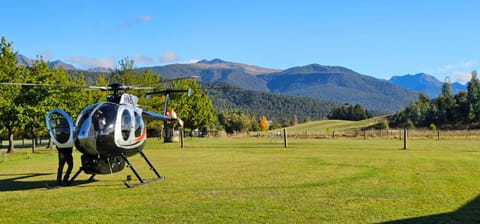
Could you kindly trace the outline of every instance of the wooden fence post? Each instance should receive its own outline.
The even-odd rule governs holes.
[[[404,128],[404,145],[403,149],[406,150],[407,148],[407,136],[408,136],[407,132],[407,128]]]
[[[286,128],[283,129],[284,141],[284,147],[287,148],[288,147],[288,143],[287,132]]]
[[[181,147],[182,148],[184,148],[184,130],[182,127],[180,130]]]

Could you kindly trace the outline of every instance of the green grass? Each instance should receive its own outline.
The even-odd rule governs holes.
[[[56,154],[43,149],[27,158],[26,150],[18,150],[4,162],[0,162],[0,223],[258,223],[375,223],[402,220],[406,222],[479,222],[480,209],[480,165],[480,141],[445,141],[423,140],[409,141],[409,150],[402,150],[403,142],[398,140],[300,139],[290,139],[288,149],[281,144],[271,144],[269,139],[261,138],[229,139],[193,139],[187,138],[183,150],[176,143],[164,144],[151,138],[147,144],[145,151],[160,173],[168,178],[164,180],[128,190],[123,184],[126,175],[133,175],[128,168],[117,174],[96,176],[97,182],[53,190],[45,190],[44,183],[54,180],[57,160]],[[130,158],[146,180],[154,176],[138,155]],[[79,165],[79,153],[75,152],[75,172]],[[81,174],[78,179],[87,179],[87,175]]]
[[[323,132],[327,131],[327,129],[331,131],[335,130],[339,131],[346,130],[358,129],[371,126],[377,124],[386,118],[382,117],[375,117],[369,119],[358,121],[336,120],[328,120],[312,121],[289,127],[288,130],[290,132],[303,132],[306,130],[313,132]]]

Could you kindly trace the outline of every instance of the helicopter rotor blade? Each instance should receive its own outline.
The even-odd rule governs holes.
[[[0,83],[0,85],[6,85],[23,86],[37,86],[54,87],[60,87],[77,88],[88,88],[88,86],[78,86],[74,85],[58,84],[51,84],[33,83]]]
[[[108,88],[107,87],[97,86],[88,86],[88,89],[99,90],[104,91],[108,91]]]
[[[169,89],[157,91],[147,92],[146,95],[161,94],[179,93],[184,93],[186,92],[190,94],[191,91],[190,88],[188,90],[178,89]]]

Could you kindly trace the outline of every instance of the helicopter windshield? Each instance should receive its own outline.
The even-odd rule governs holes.
[[[114,128],[117,110],[118,110],[118,105],[111,103],[100,103],[102,105],[96,104],[89,106],[82,111],[79,115],[77,122],[77,127],[81,127],[81,124],[91,115],[92,122],[94,129],[97,133],[102,135],[106,135],[110,134],[114,132]]]
[[[76,123],[76,127],[80,127],[81,124],[87,119],[89,115],[92,111],[93,109],[97,107],[99,103],[95,103],[97,104],[93,104],[89,106],[88,106],[82,110],[78,116]]]
[[[106,135],[110,134],[114,132],[114,129],[117,111],[118,109],[118,105],[111,103],[103,103],[94,113],[92,116],[92,120],[94,127],[94,129],[102,135]]]

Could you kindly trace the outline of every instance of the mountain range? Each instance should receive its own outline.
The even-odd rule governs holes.
[[[154,74],[159,74],[164,79],[170,79],[188,76],[198,76],[198,80],[205,83],[222,82],[247,90],[301,97],[305,97],[330,101],[335,101],[341,104],[346,103],[355,104],[360,103],[366,108],[373,111],[394,112],[416,100],[418,92],[423,92],[432,97],[436,97],[441,90],[442,83],[432,76],[422,73],[415,75],[395,76],[388,80],[379,79],[366,75],[361,74],[347,68],[338,66],[326,66],[318,64],[313,64],[295,67],[283,70],[267,68],[239,63],[226,61],[219,59],[203,60],[196,63],[184,64],[174,64],[159,66],[136,68],[140,71],[150,70]],[[60,66],[69,71],[80,71],[73,66],[58,60],[48,64],[55,69]],[[17,58],[18,63],[31,66],[32,61],[19,54]],[[88,70],[89,74],[96,73],[110,73],[112,69],[96,68]],[[454,83],[452,87],[454,92],[465,89],[463,85]]]
[[[290,68],[285,70],[271,69],[231,62],[224,61],[220,59],[214,59],[209,61],[205,60],[190,64],[175,64],[163,66],[140,68],[140,70],[150,69],[155,74],[161,74],[161,77],[168,79],[183,76],[198,76],[199,81],[206,82],[224,82],[246,90],[251,90],[303,97],[335,101],[341,103],[361,104],[368,109],[387,112],[393,112],[407,105],[411,102],[416,100],[416,94],[412,91],[407,90],[387,81],[360,74],[344,67],[332,66],[326,66],[315,64]]]
[[[423,73],[419,73],[414,75],[409,74],[401,76],[393,76],[389,81],[403,88],[414,91],[418,92],[422,92],[426,94],[431,98],[434,98],[438,96],[442,90],[443,82],[441,82],[434,77],[430,75]],[[461,91],[466,91],[466,86],[457,82],[451,83],[452,94],[453,93],[455,94]]]

